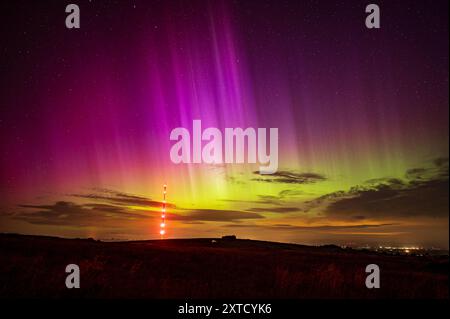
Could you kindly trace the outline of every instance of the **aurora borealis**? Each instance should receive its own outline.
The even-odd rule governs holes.
[[[167,237],[213,237],[232,234],[245,238],[314,244],[397,244],[448,247],[448,2],[440,1],[377,1],[383,13],[380,30],[367,30],[364,25],[365,1],[247,1],[77,1],[81,11],[81,29],[69,30],[64,27],[64,4],[59,2],[40,3],[23,1],[1,5],[1,10],[12,14],[2,21],[0,151],[0,231],[22,233],[106,239],[157,239],[163,183],[168,185]],[[204,127],[279,128],[279,162],[277,174],[259,175],[258,164],[173,164],[170,159],[170,131],[178,126],[192,129],[192,121],[199,119]]]

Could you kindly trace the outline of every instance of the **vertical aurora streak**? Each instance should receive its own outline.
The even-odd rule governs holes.
[[[83,12],[82,28],[76,32],[55,28],[59,8],[24,7],[23,16],[32,16],[32,11],[44,17],[40,26],[35,25],[33,18],[22,24],[8,20],[11,32],[5,36],[4,62],[6,66],[2,76],[1,167],[1,231],[109,238],[157,238],[159,186],[167,182],[171,189],[171,237],[220,236],[229,232],[249,238],[315,243],[330,242],[389,242],[448,245],[448,198],[435,189],[438,182],[448,179],[448,76],[448,26],[444,15],[448,4],[439,1],[431,8],[424,2],[411,3],[406,11],[401,4],[384,2],[383,28],[374,33],[363,28],[364,5],[357,1],[336,4],[305,1],[293,4],[288,1],[241,2],[223,1],[136,1],[136,8],[127,3],[79,2]],[[271,178],[256,175],[257,165],[175,165],[169,159],[169,132],[176,127],[191,128],[193,119],[201,119],[203,127],[279,127],[279,175]],[[430,195],[428,206],[408,200],[415,192]],[[372,193],[376,193],[392,205],[371,207]],[[423,208],[422,213],[402,211],[409,205]],[[366,196],[368,202],[360,203],[355,200]],[[406,199],[400,205],[393,198]]]

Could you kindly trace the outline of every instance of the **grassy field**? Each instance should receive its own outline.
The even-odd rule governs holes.
[[[128,242],[105,242],[83,239],[65,239],[36,236],[11,235],[3,234],[0,238],[0,297],[101,298],[362,298],[448,298],[448,257],[389,256],[372,252],[343,249],[336,247],[316,247],[245,240],[198,239]],[[65,266],[72,263],[79,265],[81,272],[81,289],[67,289],[65,285]],[[381,289],[367,289],[365,285],[365,266],[372,263],[379,265],[381,272]]]

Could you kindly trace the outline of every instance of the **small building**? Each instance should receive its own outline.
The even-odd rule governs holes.
[[[221,237],[223,238],[221,239],[226,240],[236,240],[236,236],[234,235],[226,235]]]

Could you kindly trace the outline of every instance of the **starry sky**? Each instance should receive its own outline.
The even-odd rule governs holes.
[[[448,248],[448,141],[448,1],[375,1],[381,7],[381,29],[365,28],[365,1],[205,1],[130,1],[76,1],[81,11],[81,29],[65,29],[65,1],[2,1],[0,9],[5,15],[1,22],[0,187],[0,232],[112,239],[158,239],[163,183],[168,183],[167,238],[214,237],[230,234],[245,238],[312,244],[378,245],[389,244]],[[201,119],[203,127],[279,128],[279,170],[273,175],[259,175],[257,164],[175,164],[170,161],[170,131],[177,127],[191,128],[193,119]]]

